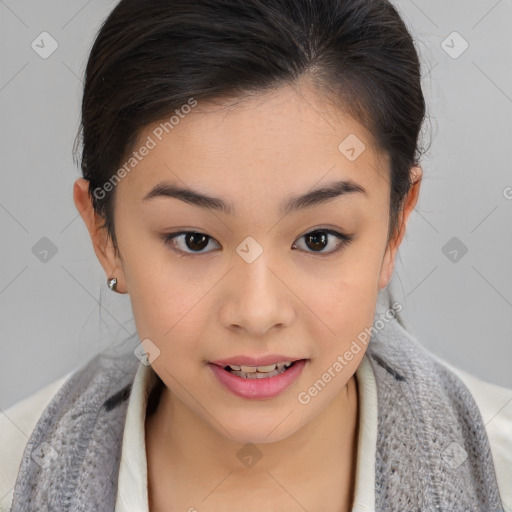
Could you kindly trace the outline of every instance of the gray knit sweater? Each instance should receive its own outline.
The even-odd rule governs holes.
[[[376,511],[383,512],[419,511],[430,512],[503,512],[489,444],[482,418],[473,397],[459,378],[431,357],[395,317],[384,316],[383,306],[390,306],[379,298],[367,353],[375,375],[378,401],[378,424],[375,491]],[[72,375],[58,391],[45,410],[32,433],[25,450],[15,486],[11,512],[114,512],[124,427],[129,396],[139,361],[131,350],[119,356],[100,353]],[[322,506],[319,502],[318,508],[308,512],[322,512]]]

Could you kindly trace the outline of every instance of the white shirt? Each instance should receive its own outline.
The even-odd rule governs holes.
[[[154,383],[154,371],[141,363],[136,373],[128,406],[123,441],[115,512],[148,512],[147,467],[145,444],[145,416],[148,397]],[[471,392],[480,410],[488,435],[500,493],[506,512],[512,512],[512,390],[486,382],[451,365],[429,352],[436,359],[458,375]],[[13,490],[25,446],[36,423],[51,398],[73,372],[71,372],[25,399],[18,402],[5,411],[0,411],[0,512],[8,512],[13,496]],[[378,417],[377,404],[377,391],[373,370],[366,354],[356,372],[358,384],[360,408],[354,507],[351,512],[375,512],[375,461]]]

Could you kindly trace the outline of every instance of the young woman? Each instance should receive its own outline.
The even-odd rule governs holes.
[[[38,420],[23,454],[13,493],[12,511],[280,511],[344,512],[352,510],[503,511],[510,504],[511,414],[499,416],[487,435],[483,406],[492,391],[511,399],[511,391],[467,378],[477,392],[470,392],[460,375],[422,348],[399,322],[400,305],[385,293],[409,217],[416,204],[421,182],[419,134],[426,113],[418,58],[412,38],[394,7],[385,0],[121,0],[102,26],[88,59],[82,108],[82,177],[75,182],[74,197],[112,291],[129,294],[139,338],[122,355],[100,354],[66,379]]]

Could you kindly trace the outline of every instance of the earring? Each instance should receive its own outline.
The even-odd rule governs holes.
[[[107,279],[107,284],[110,290],[113,291],[117,291],[116,286],[117,288],[117,278],[113,277],[115,278],[111,278]]]

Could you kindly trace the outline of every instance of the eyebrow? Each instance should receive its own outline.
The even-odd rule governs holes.
[[[298,196],[295,196],[288,200],[280,206],[280,212],[285,215],[300,210],[329,202],[335,198],[346,196],[350,194],[358,193],[368,196],[366,189],[360,185],[349,179],[334,182]],[[235,211],[233,204],[216,197],[206,195],[190,189],[166,182],[161,182],[156,185],[144,196],[143,201],[158,197],[166,197],[175,198],[197,207],[221,211],[229,215],[233,215]]]

